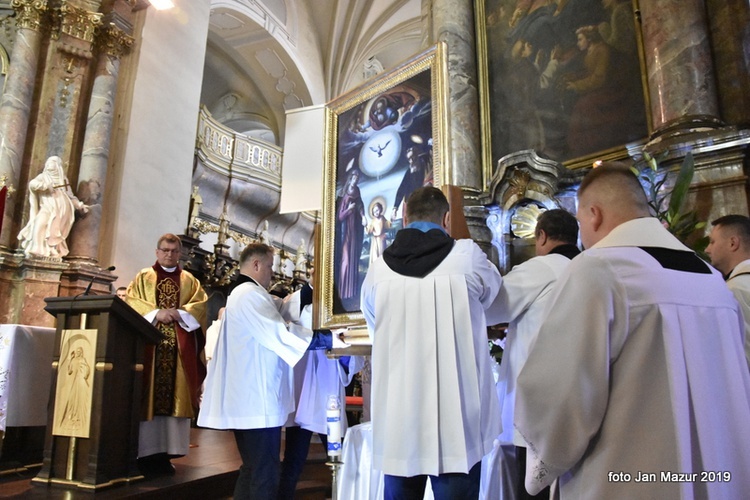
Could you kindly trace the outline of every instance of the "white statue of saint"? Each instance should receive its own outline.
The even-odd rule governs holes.
[[[303,237],[300,244],[297,249],[297,252],[295,260],[295,271],[300,271],[304,273],[307,271],[306,266],[307,262],[306,243]]]
[[[29,182],[28,194],[30,209],[28,222],[18,235],[19,243],[26,256],[57,257],[65,257],[69,252],[66,240],[74,222],[76,210],[80,210],[84,213],[88,213],[88,207],[75,196],[72,191],[63,170],[61,157],[51,156],[46,161],[43,171]]]
[[[263,224],[263,228],[258,235],[258,238],[260,242],[269,246],[273,246],[269,229],[269,220],[264,220]]]

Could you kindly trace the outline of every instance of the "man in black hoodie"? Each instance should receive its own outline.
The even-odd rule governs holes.
[[[386,249],[382,257],[371,265],[362,287],[361,305],[373,343],[372,374],[373,467],[385,474],[385,498],[422,498],[428,475],[436,498],[478,498],[482,457],[492,449],[493,440],[499,432],[500,417],[487,343],[485,312],[497,294],[503,280],[480,248],[471,240],[454,240],[446,233],[450,218],[448,202],[441,191],[433,187],[421,187],[412,193],[406,204],[406,227],[397,233],[394,243]]]

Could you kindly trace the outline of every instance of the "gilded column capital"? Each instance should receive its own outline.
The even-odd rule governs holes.
[[[92,12],[75,6],[65,2],[60,8],[61,20],[61,32],[74,38],[90,43],[94,42],[96,28],[102,24],[102,13]]]
[[[99,32],[98,44],[100,51],[114,57],[119,58],[128,53],[134,42],[134,38],[113,23],[100,27]]]
[[[42,20],[45,13],[48,9],[47,0],[11,0],[11,6],[16,12],[16,26],[19,28],[24,28],[36,31],[40,31],[42,26]]]

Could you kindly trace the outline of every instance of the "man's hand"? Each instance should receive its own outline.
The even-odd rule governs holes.
[[[332,331],[332,348],[346,348],[352,345],[344,341],[344,335],[349,329],[337,329]]]
[[[157,321],[161,323],[168,324],[180,320],[180,316],[178,310],[175,308],[171,308],[169,309],[161,309],[157,312],[156,317]]]

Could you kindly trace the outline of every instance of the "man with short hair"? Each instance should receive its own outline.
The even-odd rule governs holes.
[[[385,474],[385,499],[422,498],[429,475],[436,500],[452,498],[477,499],[479,492],[481,458],[490,450],[500,428],[500,417],[487,341],[485,311],[495,298],[502,280],[497,270],[472,240],[453,240],[447,233],[450,218],[448,201],[440,190],[433,187],[421,187],[412,192],[406,205],[406,227],[398,232],[394,241],[370,267],[362,287],[361,305],[372,340],[372,399],[373,467]]]
[[[198,425],[211,428],[233,430],[242,462],[234,493],[234,499],[276,499],[279,490],[281,428],[295,409],[293,367],[309,349],[332,347],[330,332],[310,337],[310,330],[293,324],[287,325],[279,311],[277,302],[268,292],[273,274],[273,248],[262,243],[251,243],[240,254],[240,274],[235,287],[228,297],[216,345],[208,372]]]
[[[578,224],[574,216],[562,209],[546,210],[539,216],[535,230],[536,257],[516,266],[504,276],[501,289],[487,313],[488,324],[509,323],[497,386],[502,416],[502,432],[498,439],[501,444],[507,474],[502,475],[503,489],[508,496],[515,493],[516,498],[528,498],[524,485],[526,454],[525,442],[515,429],[513,424],[516,392],[516,380],[534,343],[545,312],[549,305],[554,284],[573,258],[580,253],[576,245],[578,237]]]
[[[651,217],[643,188],[626,164],[605,163],[585,176],[578,191],[578,217],[584,252],[573,260],[557,282],[551,306],[518,380],[515,425],[528,444],[526,487],[533,494],[557,479],[561,498],[744,498],[750,489],[750,393],[750,376],[742,351],[742,317],[735,300],[718,273],[668,232],[658,219]]]
[[[746,358],[750,368],[750,220],[747,216],[733,214],[718,218],[712,222],[713,227],[709,237],[709,244],[706,249],[706,253],[710,258],[712,263],[726,278],[727,285],[739,303],[744,316],[745,326],[745,340],[744,345]]]
[[[148,320],[153,322],[165,338],[157,346],[147,345],[145,358],[143,406],[145,414],[139,431],[139,466],[144,474],[151,475],[174,473],[170,459],[188,454],[191,419],[196,416],[199,403],[199,391],[206,372],[200,357],[205,341],[202,329],[205,322],[207,296],[197,279],[179,266],[181,240],[175,235],[167,232],[158,239],[156,251],[157,261],[153,266],[140,271],[127,289],[126,302]]]

